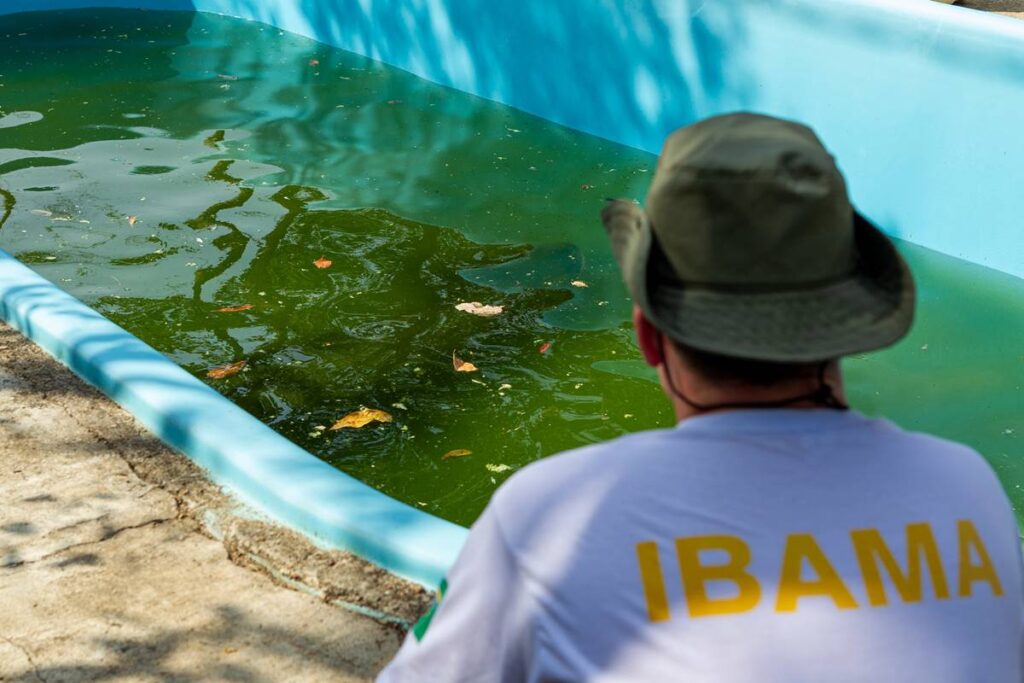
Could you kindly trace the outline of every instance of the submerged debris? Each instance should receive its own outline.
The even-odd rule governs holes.
[[[227,364],[209,369],[206,376],[210,378],[220,379],[229,377],[234,375],[241,371],[247,364],[247,360],[242,360],[236,362]]]
[[[335,422],[330,428],[332,430],[338,430],[348,428],[353,428],[358,429],[374,422],[387,423],[393,420],[392,415],[382,410],[369,408],[362,408],[346,415]]]
[[[483,317],[489,317],[498,315],[503,312],[504,307],[500,305],[486,305],[479,302],[464,302],[456,305],[455,308],[460,311]]]
[[[453,458],[464,457],[472,454],[472,451],[468,449],[454,449],[444,454],[441,459],[444,460],[452,459]]]
[[[452,361],[453,367],[456,372],[475,372],[479,369],[472,363],[465,361],[457,356],[455,350],[452,353]]]

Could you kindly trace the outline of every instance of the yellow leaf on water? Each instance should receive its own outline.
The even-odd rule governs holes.
[[[382,410],[369,408],[362,408],[346,415],[339,419],[331,426],[330,430],[338,430],[348,428],[353,428],[358,429],[374,422],[388,423],[393,421],[392,415]]]
[[[324,269],[328,268],[332,265],[332,261],[325,258],[322,256],[313,262],[317,269]]]
[[[247,364],[247,360],[242,360],[236,362],[227,364],[209,369],[206,375],[207,377],[219,379],[229,377],[234,375],[241,371]]]
[[[485,305],[479,302],[464,302],[456,305],[455,308],[460,311],[465,312],[484,317],[489,317],[498,315],[503,312],[503,306],[497,305]]]
[[[456,372],[474,372],[478,371],[477,366],[458,357],[453,350],[452,357],[453,367]]]
[[[574,287],[581,288],[586,288],[590,286],[587,283],[581,280],[574,280],[569,283]]]
[[[247,303],[235,306],[229,306],[216,309],[216,312],[223,313],[229,313],[245,311],[253,308],[252,304]]]
[[[441,459],[444,460],[461,457],[464,457],[472,454],[472,451],[467,449],[456,449],[448,452],[443,455]]]

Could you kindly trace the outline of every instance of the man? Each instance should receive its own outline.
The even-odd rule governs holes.
[[[810,129],[794,123],[747,113],[707,119],[669,136],[643,210],[631,202],[614,201],[602,215],[634,303],[634,322],[642,355],[657,371],[680,420],[676,428],[642,433],[565,453],[527,467],[502,486],[472,530],[434,615],[418,625],[380,681],[863,681],[994,682],[1022,680],[1022,565],[1015,517],[997,480],[981,456],[965,447],[847,410],[838,358],[889,346],[907,333],[913,318],[914,289],[909,269],[887,238],[852,208],[835,162]]]

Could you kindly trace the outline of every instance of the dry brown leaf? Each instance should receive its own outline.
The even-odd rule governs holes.
[[[216,309],[216,312],[221,313],[231,313],[245,311],[253,308],[252,304],[247,303],[235,306],[229,306]]]
[[[358,429],[374,422],[388,423],[393,421],[392,415],[382,410],[369,408],[362,408],[346,415],[339,419],[331,426],[330,430],[338,430],[348,428],[353,428]]]
[[[581,288],[586,288],[590,286],[587,283],[581,280],[574,280],[569,283],[574,287]]]
[[[128,216],[127,219],[129,226],[133,226],[137,223],[138,219],[136,216]]]
[[[234,375],[241,371],[247,364],[247,360],[242,360],[236,362],[227,364],[209,369],[206,375],[207,377],[219,379],[229,377]]]
[[[479,370],[473,363],[467,362],[457,356],[454,350],[452,356],[452,361],[453,367],[456,372],[475,372]]]
[[[203,144],[210,147],[216,148],[218,143],[223,142],[225,138],[225,130],[218,130],[213,133],[203,140]]]
[[[456,305],[455,307],[457,310],[484,317],[489,317],[498,315],[503,312],[503,306],[497,305],[485,305],[479,302],[464,302]]]
[[[324,269],[328,268],[332,265],[332,261],[325,258],[322,256],[313,262],[317,269]]]
[[[461,457],[464,457],[472,454],[472,451],[467,449],[456,449],[447,452],[443,455],[441,459],[444,460]]]

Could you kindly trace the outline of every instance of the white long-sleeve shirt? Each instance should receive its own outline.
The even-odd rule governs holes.
[[[1022,678],[1022,564],[1017,525],[1006,496],[985,460],[969,448],[852,413],[828,410],[766,409],[717,413],[687,419],[674,429],[640,433],[539,461],[513,476],[495,495],[448,576],[446,592],[431,619],[413,632],[378,681],[573,681],[804,682],[837,681],[1020,682]]]

